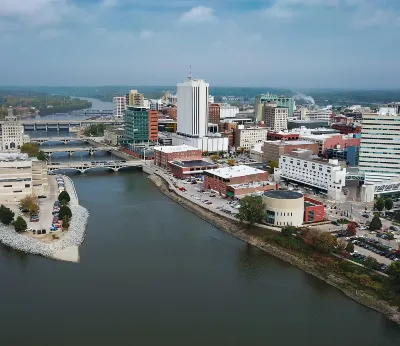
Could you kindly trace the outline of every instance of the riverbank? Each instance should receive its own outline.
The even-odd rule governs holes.
[[[307,273],[314,276],[339,289],[347,296],[357,302],[381,313],[396,323],[400,324],[400,313],[397,307],[389,304],[385,301],[379,300],[363,291],[357,289],[352,282],[345,278],[320,269],[314,261],[306,260],[275,245],[263,242],[261,238],[249,233],[243,228],[243,224],[213,212],[177,194],[169,183],[164,178],[153,174],[148,177],[159,189],[161,192],[185,208],[216,227],[226,232],[231,234],[237,238],[297,267]],[[260,233],[265,232],[265,229],[260,229]]]
[[[84,240],[89,217],[89,213],[87,209],[79,205],[78,197],[76,193],[74,185],[72,181],[69,177],[64,177],[65,187],[70,196],[69,206],[72,212],[69,230],[65,232],[62,238],[51,243],[52,244],[45,243],[18,233],[10,226],[0,225],[0,242],[14,249],[28,253],[54,259],[78,263],[80,259],[78,249]]]

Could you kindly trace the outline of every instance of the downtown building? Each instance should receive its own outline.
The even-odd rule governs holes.
[[[25,142],[29,142],[29,136],[24,134],[24,127],[21,123],[17,121],[17,117],[13,115],[13,108],[8,108],[8,114],[5,118],[5,122],[0,126],[0,151],[7,152],[19,152],[21,147]]]
[[[209,133],[209,84],[202,80],[189,78],[186,81],[177,85],[177,132],[171,135],[173,145],[180,145],[184,144],[190,146],[195,147],[204,152],[228,151],[228,138],[222,136],[218,133]]]
[[[127,103],[126,101],[126,97],[122,96],[117,96],[113,97],[113,115],[114,117],[123,118]]]
[[[280,96],[272,94],[266,93],[268,94],[263,94],[256,96],[255,101],[255,110],[256,120],[259,122],[263,120],[263,111],[264,103],[275,103],[279,107],[283,107],[288,109],[288,117],[292,117],[294,112],[295,104],[293,98],[284,96]]]

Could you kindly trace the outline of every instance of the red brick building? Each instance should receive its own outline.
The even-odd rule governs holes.
[[[240,183],[244,189],[246,184],[250,185],[259,182],[268,182],[268,172],[248,166],[242,165],[237,166],[227,167],[211,170],[204,171],[204,187],[207,191],[211,189],[223,195],[234,197],[234,190],[240,188]],[[266,184],[267,189],[271,189],[267,186]],[[230,190],[227,189],[231,186]]]
[[[267,140],[282,140],[287,141],[294,140],[298,140],[300,134],[296,133],[285,133],[272,131],[268,131],[267,136]]]
[[[177,118],[177,108],[173,106],[174,107],[168,107],[163,109],[162,112],[163,114],[168,116],[170,118],[174,120],[178,119]]]
[[[198,149],[190,146],[184,145],[177,146],[158,146],[154,147],[154,164],[161,167],[165,168],[169,168],[169,162],[174,161],[183,161],[198,160],[202,160],[202,152]]]
[[[237,123],[223,122],[221,123],[219,123],[219,132],[220,132],[226,137],[228,137],[228,143],[229,147],[230,147],[234,146],[235,136],[235,130],[237,127]]]
[[[304,196],[304,223],[323,221],[325,217],[324,216],[324,205],[320,201]]]
[[[148,113],[148,140],[151,141],[157,141],[158,139],[158,111],[153,110],[149,110]]]
[[[188,161],[169,161],[168,165],[174,177],[181,179],[189,178],[191,175],[195,175],[202,174],[206,170],[214,169],[218,167],[218,165],[212,162],[207,161],[203,160],[192,160]]]
[[[340,131],[341,134],[348,134],[357,133],[361,133],[361,125],[358,125],[354,123],[352,124],[335,123],[330,126],[334,129]]]
[[[209,123],[218,124],[220,121],[220,105],[218,104],[210,104],[209,107],[209,120],[208,118]]]

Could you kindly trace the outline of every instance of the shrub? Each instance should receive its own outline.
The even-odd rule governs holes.
[[[58,199],[61,202],[66,201],[68,204],[70,201],[70,197],[68,193],[69,192],[63,191],[59,194]]]
[[[19,215],[15,221],[13,221],[13,225],[16,232],[21,232],[26,230],[27,228],[27,224],[25,220],[20,216]]]
[[[59,219],[62,220],[66,216],[70,218],[72,217],[72,213],[69,207],[64,205],[63,207],[62,205],[59,211]]]
[[[3,205],[1,205],[0,208],[0,220],[3,224],[8,225],[13,221],[15,213],[12,211],[8,208]]]

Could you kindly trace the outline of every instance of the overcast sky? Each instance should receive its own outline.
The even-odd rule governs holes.
[[[191,64],[194,77],[204,79],[216,86],[261,86],[295,88],[400,88],[400,0],[154,0],[0,0],[0,84],[49,85],[175,85],[187,76]]]

